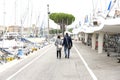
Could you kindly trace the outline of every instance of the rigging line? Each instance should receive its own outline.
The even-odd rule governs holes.
[[[107,3],[107,1],[105,0],[104,3],[104,5],[108,4]],[[106,10],[106,6],[105,5],[105,10]]]
[[[15,0],[15,4],[14,2],[15,8],[15,20],[14,24],[16,25],[16,5],[17,7],[16,3],[17,5],[17,0]]]
[[[95,7],[95,12],[97,10],[98,6],[98,0],[97,1]]]
[[[106,16],[107,17],[111,11],[117,1],[118,0],[114,0],[111,7]],[[111,1],[112,1],[113,0],[111,0]]]
[[[37,27],[39,20],[40,16],[39,14],[36,20],[36,25]]]
[[[4,9],[3,14],[3,19],[4,23],[3,21],[4,28],[3,33],[3,37],[5,37],[6,32],[7,34],[8,26],[7,28],[5,21],[6,23],[6,0],[4,0],[3,5],[3,11]]]
[[[42,22],[40,26],[40,33],[43,34],[43,30],[44,22],[42,19]]]
[[[16,20],[17,16],[16,18],[17,10],[18,3],[17,5],[18,0],[15,0],[14,5],[15,9],[14,7],[15,13],[15,17],[14,18],[15,20],[14,25],[16,25],[16,22],[17,18]]]
[[[103,10],[102,5],[102,1],[100,0],[100,11],[102,11]]]
[[[38,26],[40,26],[39,30],[41,34],[43,34],[44,22],[44,16],[42,20],[43,21],[38,21],[41,22]]]
[[[26,14],[29,14],[29,0],[28,1],[27,10],[26,11],[23,15],[21,19],[21,37],[23,37],[23,33],[24,29],[23,30],[23,25],[25,22],[26,18],[28,15]]]
[[[94,13],[94,1],[92,0],[93,10]]]
[[[30,22],[30,26],[32,26],[32,22],[33,10],[33,5],[31,0],[30,0],[31,2],[31,11]]]
[[[40,25],[40,33],[43,33],[40,35],[44,36],[44,34],[45,22],[44,23],[45,19],[44,21],[45,17],[45,14],[42,20],[42,23]]]
[[[41,11],[39,11],[39,14],[36,20],[36,27],[38,24],[39,20],[41,16]]]
[[[119,0],[115,1],[117,2],[117,8],[120,8],[120,2],[119,4],[120,1]]]
[[[32,20],[33,4],[32,4],[32,0],[28,0],[28,6],[27,9],[28,9],[28,18],[27,18],[27,23],[29,28],[31,26],[31,22],[32,22],[31,20]],[[30,6],[32,6],[30,7]],[[31,8],[31,9],[30,8]]]
[[[118,8],[120,8],[120,0],[118,0]]]
[[[32,0],[30,0],[31,2],[31,10],[30,21],[30,27],[29,32],[31,35],[32,29],[32,21],[33,11],[33,7]]]
[[[25,20],[28,15],[26,14],[29,14],[29,0],[28,1],[27,7],[24,13],[22,14],[21,19],[21,23],[24,24]]]
[[[28,5],[27,9],[28,11],[27,22],[26,23],[28,27],[29,19],[29,4],[30,6],[29,2],[30,4],[29,0],[28,0],[28,4],[27,7]]]
[[[29,12],[29,8],[27,6],[27,9],[25,13],[23,15],[21,19],[22,20],[22,24],[24,24],[25,20],[28,15],[27,15]]]
[[[105,0],[104,4],[105,6],[104,10],[106,11],[108,8],[108,2],[109,1]]]
[[[40,15],[41,17],[40,12],[36,20],[35,29],[35,34],[36,32],[36,28],[38,25],[40,17]]]
[[[95,12],[96,8],[95,10],[96,5],[95,7],[95,2],[96,1],[92,0],[93,10],[93,16],[95,16]]]
[[[41,25],[42,29],[45,25],[45,17],[44,15],[42,22],[42,27]]]

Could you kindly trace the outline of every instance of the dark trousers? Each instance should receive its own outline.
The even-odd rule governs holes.
[[[57,50],[57,58],[61,58],[61,50]]]

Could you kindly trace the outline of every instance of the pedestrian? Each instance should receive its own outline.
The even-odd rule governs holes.
[[[55,40],[55,44],[57,51],[57,58],[60,58],[61,60],[61,56],[62,44],[62,38],[61,40],[60,35],[58,35],[56,41]]]
[[[64,37],[62,46],[63,45],[64,46],[65,58],[69,58],[70,54],[70,50],[72,46],[72,40],[70,36],[69,36],[67,32],[65,36]]]

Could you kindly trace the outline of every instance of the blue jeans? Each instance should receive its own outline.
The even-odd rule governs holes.
[[[70,49],[68,49],[68,48],[64,46],[65,58],[69,58],[70,54]]]

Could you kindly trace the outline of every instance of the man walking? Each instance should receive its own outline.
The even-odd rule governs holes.
[[[72,46],[72,40],[70,36],[69,36],[67,32],[65,36],[64,37],[62,46],[63,45],[64,46],[65,58],[69,58],[70,54],[70,50]]]

